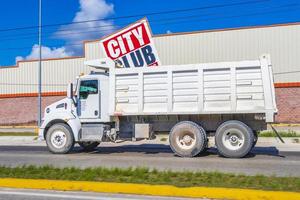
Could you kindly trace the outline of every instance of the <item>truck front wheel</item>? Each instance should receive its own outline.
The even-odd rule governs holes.
[[[225,157],[234,158],[239,158],[243,157],[248,154],[251,149],[252,149],[254,141],[254,135],[252,130],[245,124],[239,121],[235,120],[232,120],[225,122],[219,126],[216,132],[215,139],[215,143],[217,147],[219,154],[220,154]]]
[[[202,127],[195,123],[190,121],[183,121],[178,123],[174,126],[170,132],[169,138],[170,146],[173,152],[177,155],[183,157],[193,157],[197,155],[203,151],[206,148],[207,144],[207,138],[205,130]]]
[[[62,123],[58,123],[51,126],[47,132],[46,137],[46,141],[49,151],[55,154],[65,154],[71,151],[74,146],[74,139],[73,134],[71,128],[67,125]]]

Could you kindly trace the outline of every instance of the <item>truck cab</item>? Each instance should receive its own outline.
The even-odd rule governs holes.
[[[101,64],[102,68],[100,67],[97,72],[91,70],[90,74],[78,76],[75,82],[68,85],[67,93],[67,97],[46,107],[45,110],[42,124],[39,130],[39,138],[46,141],[50,151],[54,153],[66,153],[76,142],[86,149],[91,149],[96,147],[102,140],[106,132],[111,132],[111,118],[109,115],[109,76],[108,69],[112,63],[108,61],[97,61],[96,62]],[[69,132],[72,134],[65,134]]]
[[[110,122],[110,118],[108,114],[109,96],[109,90],[108,92],[109,86],[108,73],[102,72],[91,72],[91,74],[83,76],[78,79],[78,91],[76,91],[77,96],[74,96],[77,107],[76,111],[79,118],[82,123]]]

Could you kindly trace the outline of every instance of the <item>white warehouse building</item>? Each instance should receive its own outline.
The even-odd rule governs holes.
[[[300,23],[298,23],[251,27],[205,31],[200,31],[181,33],[154,35],[154,41],[160,60],[163,65],[172,65],[198,63],[249,60],[257,60],[259,56],[266,53],[271,55],[276,91],[277,106],[279,110],[276,120],[277,122],[300,123],[300,27]],[[21,124],[34,123],[36,120],[36,108],[38,61],[19,61],[16,66],[9,66],[0,68],[0,124]],[[66,85],[75,79],[75,77],[82,73],[89,73],[90,69],[84,65],[84,61],[92,60],[104,57],[104,53],[101,49],[100,40],[86,41],[83,45],[84,50],[83,56],[54,59],[45,59],[42,64],[43,90],[43,101],[44,105],[55,101],[65,95]],[[32,113],[25,120],[22,113],[30,111]]]

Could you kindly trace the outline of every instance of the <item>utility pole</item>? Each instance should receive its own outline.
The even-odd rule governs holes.
[[[41,73],[42,69],[42,0],[39,0],[39,26],[38,30],[39,34],[38,38],[39,42],[39,59],[38,76],[38,127],[42,126],[41,125],[42,117],[42,71]]]

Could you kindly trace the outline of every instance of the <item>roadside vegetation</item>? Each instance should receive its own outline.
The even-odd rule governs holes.
[[[229,174],[230,173],[210,172],[176,172],[152,170],[145,168],[130,168],[126,169],[114,168],[89,168],[85,169],[73,168],[56,168],[49,166],[37,167],[39,166],[24,166],[15,168],[5,167],[0,167],[0,178],[14,178],[37,179],[66,180],[83,181],[115,182],[126,183],[160,184],[165,185],[172,185],[180,187],[202,186],[215,187],[242,188],[255,189],[270,190],[293,191],[300,192],[300,177],[279,177],[271,176],[271,177],[260,175],[252,176]]]
[[[37,133],[31,132],[0,132],[0,136],[37,136]]]
[[[278,131],[279,135],[282,137],[300,137],[300,134],[299,134],[296,132],[292,130],[287,130],[289,131]],[[277,137],[277,136],[274,131],[263,131],[261,132],[260,132],[258,136],[261,137]]]
[[[281,137],[285,137],[300,138],[300,133],[297,132],[292,130],[287,130],[289,131],[278,131],[278,132]],[[274,131],[262,131],[260,132],[259,132],[258,136],[261,137],[277,137],[277,136]],[[161,134],[165,137],[160,138],[160,141],[163,142],[167,141],[168,139],[168,134],[166,133]],[[298,142],[298,139],[294,139],[297,140]]]

